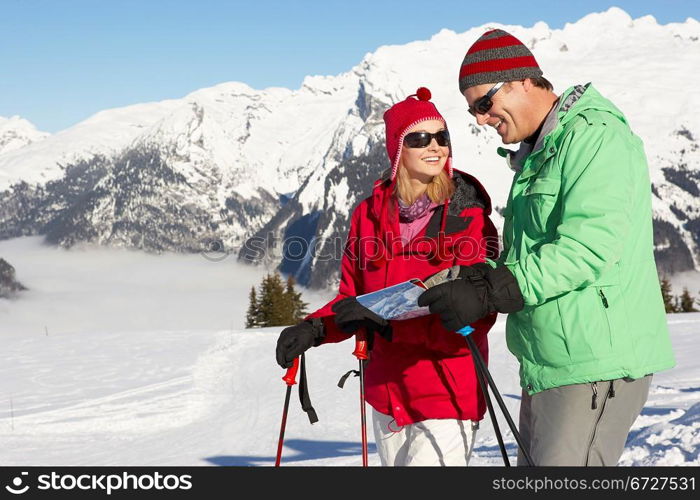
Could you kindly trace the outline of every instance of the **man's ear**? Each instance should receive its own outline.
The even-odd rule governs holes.
[[[520,83],[522,84],[524,92],[528,92],[534,88],[534,84],[530,78],[526,78],[520,81]]]

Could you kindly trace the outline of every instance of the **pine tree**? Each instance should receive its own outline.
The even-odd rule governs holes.
[[[679,308],[680,312],[696,312],[699,310],[694,307],[695,300],[691,296],[687,288],[684,288],[682,295],[679,298]]]
[[[294,278],[290,276],[287,280],[285,289],[279,273],[268,274],[262,279],[258,294],[253,286],[249,295],[249,306],[246,316],[246,328],[294,325],[303,319],[307,313],[306,308],[308,304],[301,300],[301,293],[296,291]]]
[[[283,303],[281,305],[281,309],[280,313],[285,323],[290,325],[295,323],[294,318],[294,311],[293,296],[290,292],[289,278],[287,281],[285,290]]]
[[[275,326],[284,326],[289,324],[284,316],[286,298],[284,288],[280,276],[276,273],[271,275],[269,274],[262,280],[260,298],[258,303],[260,312],[259,319],[259,324],[264,327]]]
[[[660,282],[662,295],[666,312],[667,313],[673,313],[678,312],[672,292],[671,285],[669,281],[666,277],[663,277]]]
[[[269,280],[269,275],[266,275],[262,280],[259,286],[258,313],[257,317],[259,326],[262,327],[268,326],[267,323],[269,321],[271,305],[270,307],[269,288],[268,284]]]
[[[287,301],[286,313],[288,314],[289,324],[295,324],[302,320],[307,314],[306,308],[309,304],[302,301],[300,292],[297,292],[294,286],[295,282],[294,278],[291,275],[287,280],[285,295],[286,295]]]
[[[246,328],[254,328],[260,326],[259,321],[260,310],[256,292],[255,287],[251,287],[251,290],[249,296],[249,307],[246,316]]]

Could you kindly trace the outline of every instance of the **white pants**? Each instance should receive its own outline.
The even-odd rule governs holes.
[[[382,466],[464,466],[468,465],[473,449],[478,423],[470,420],[442,419],[431,419],[400,427],[398,427],[392,417],[373,410],[373,425],[377,450],[381,460]]]

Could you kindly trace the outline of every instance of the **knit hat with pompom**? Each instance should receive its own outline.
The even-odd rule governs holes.
[[[391,183],[395,180],[401,155],[403,140],[408,131],[420,122],[431,120],[439,120],[446,124],[445,120],[431,101],[431,91],[424,87],[420,87],[415,94],[409,96],[404,100],[394,105],[385,112],[383,116],[386,128],[386,148],[392,166],[391,177]],[[452,166],[451,157],[448,157],[445,167],[451,179],[452,176]]]

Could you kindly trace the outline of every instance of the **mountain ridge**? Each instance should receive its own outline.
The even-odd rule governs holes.
[[[688,67],[700,68],[700,23],[691,18],[684,23],[659,24],[650,16],[634,19],[619,8],[589,15],[555,30],[540,22],[529,28],[493,23],[461,33],[443,29],[428,40],[378,47],[347,72],[332,76],[307,76],[298,90],[274,87],[258,91],[241,82],[228,82],[195,91],[180,99],[105,110],[66,130],[0,155],[0,239],[27,234],[45,234],[51,241],[66,247],[83,240],[155,251],[204,251],[211,242],[246,261],[276,267],[315,288],[337,283],[338,256],[320,259],[314,251],[324,253],[346,234],[350,211],[371,191],[371,185],[388,164],[383,147],[383,111],[421,86],[428,86],[452,133],[455,166],[480,178],[498,207],[503,207],[510,183],[509,172],[494,151],[501,144],[495,133],[471,123],[456,83],[456,71],[467,48],[486,28],[503,27],[529,46],[558,93],[572,84],[591,82],[625,112],[634,131],[645,141],[652,179],[656,253],[660,272],[669,273],[700,267],[700,120],[692,110],[700,108],[700,96],[677,88]],[[282,241],[291,236],[305,240],[307,253],[293,262]],[[152,216],[148,225],[136,224],[136,215],[118,210],[120,206],[140,207]],[[114,181],[120,172],[135,182],[152,182],[157,191]],[[265,256],[250,250],[252,238],[262,238]],[[497,210],[493,217],[498,227],[502,222]]]

